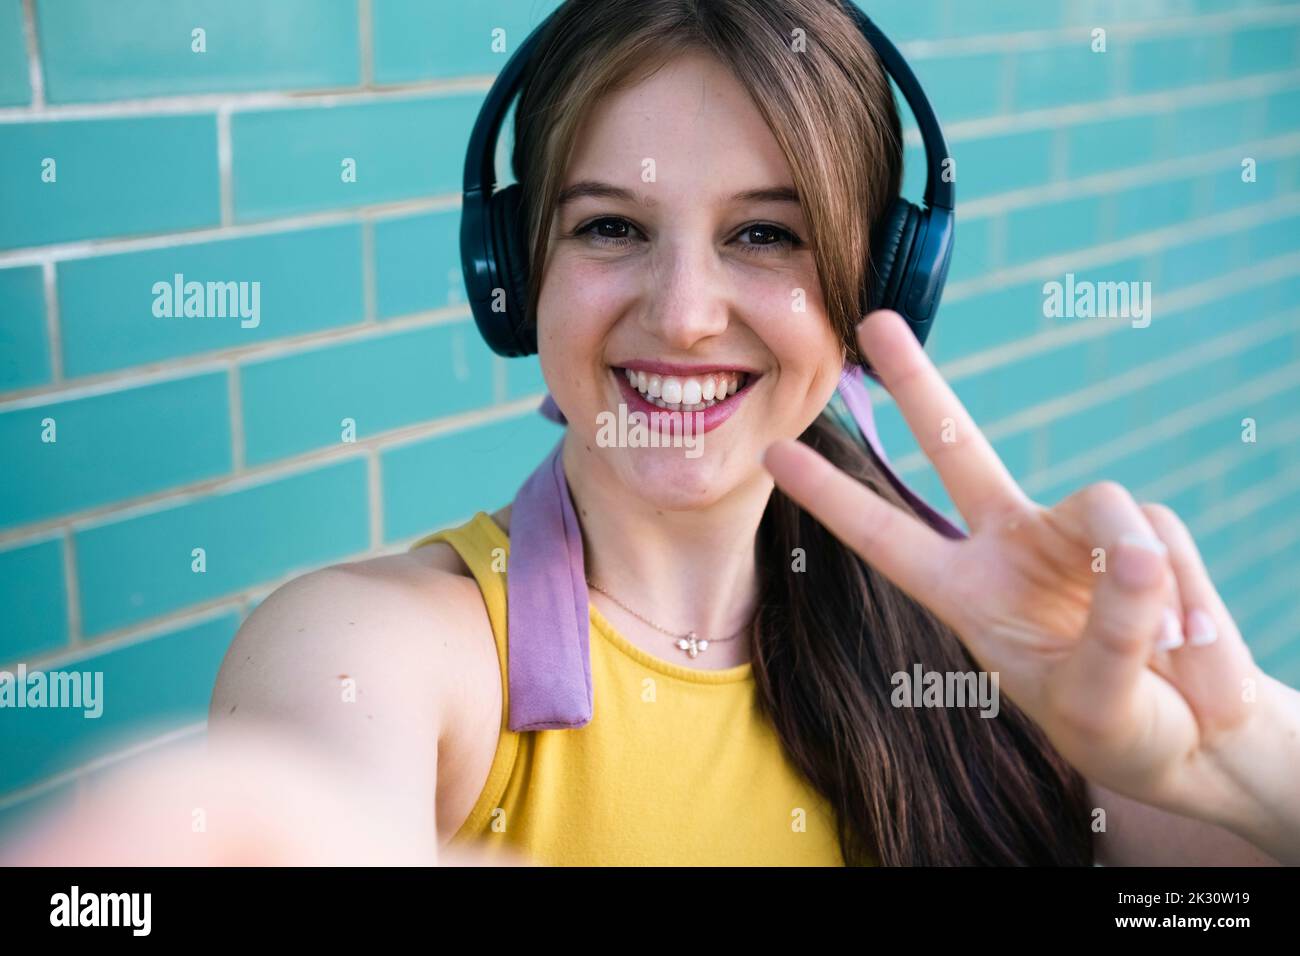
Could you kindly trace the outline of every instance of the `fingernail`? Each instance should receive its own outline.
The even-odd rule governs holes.
[[[1138,549],[1164,557],[1167,552],[1165,545],[1159,540],[1143,534],[1130,533],[1120,537],[1118,552],[1114,562],[1115,572],[1122,583],[1135,590],[1139,590],[1151,587],[1163,580],[1165,572],[1164,562],[1155,562],[1140,556],[1134,549]]]
[[[1130,532],[1123,535],[1120,539],[1120,543],[1134,547],[1139,547],[1161,555],[1167,554],[1167,546],[1159,539],[1145,534],[1134,532]]]
[[[1156,645],[1157,650],[1171,650],[1182,646],[1184,642],[1181,623],[1177,615],[1171,608],[1165,607],[1163,618],[1163,633]]]
[[[1204,646],[1217,641],[1217,629],[1210,615],[1200,608],[1195,608],[1188,616],[1189,643],[1193,646]]]

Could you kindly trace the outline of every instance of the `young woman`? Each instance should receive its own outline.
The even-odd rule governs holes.
[[[856,335],[870,228],[900,189],[901,134],[888,82],[876,57],[846,14],[829,0],[569,0],[531,65],[517,109],[514,165],[525,196],[532,268],[528,293],[546,385],[566,420],[561,460],[581,525],[590,607],[595,717],[579,730],[511,731],[507,725],[505,577],[512,525],[508,506],[422,540],[408,552],[318,570],[278,589],[244,624],[223,666],[210,711],[213,735],[253,719],[294,727],[368,779],[435,813],[440,842],[510,849],[542,864],[1167,864],[1300,862],[1300,706],[1295,692],[1259,672],[1177,516],[1102,481],[1048,509],[1026,498],[897,315],[874,313]],[[870,455],[825,411],[844,365],[865,355],[892,394],[971,530],[969,540],[946,539],[919,520]],[[629,401],[632,387],[664,403],[719,404],[698,458],[673,448],[603,447],[600,416]],[[898,707],[896,675],[920,666],[935,673],[997,672],[1004,695],[995,717],[975,707]],[[675,637],[690,631],[710,642],[683,654]],[[356,689],[356,703],[340,701],[342,681]]]

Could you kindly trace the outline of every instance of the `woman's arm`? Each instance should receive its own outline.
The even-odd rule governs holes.
[[[445,722],[445,644],[435,638],[440,627],[448,624],[450,602],[441,608],[407,581],[390,573],[374,573],[378,560],[321,569],[288,582],[263,601],[244,623],[223,660],[209,708],[208,736],[216,744],[236,730],[251,734],[269,726],[330,763],[389,806],[382,812],[422,841],[435,832],[438,742]]]
[[[6,865],[485,865],[472,848],[441,848],[436,823],[438,745],[447,729],[447,682],[456,678],[447,650],[447,628],[455,628],[464,588],[376,572],[374,561],[323,569],[293,580],[270,595],[244,623],[223,660],[210,707],[208,735],[203,740],[138,759],[124,769],[109,773],[74,808],[44,817],[0,855]],[[500,856],[495,862],[508,865],[522,861]]]
[[[1179,815],[1145,804],[1089,782],[1088,791],[1091,808],[1105,810],[1105,830],[1096,832],[1093,842],[1096,862],[1106,866],[1269,866],[1281,864],[1246,840],[1223,827],[1200,820]]]

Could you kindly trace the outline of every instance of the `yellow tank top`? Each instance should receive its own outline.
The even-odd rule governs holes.
[[[542,865],[615,866],[775,865],[843,866],[831,807],[788,760],[773,726],[758,713],[751,663],[714,671],[695,670],[651,655],[618,634],[595,606],[590,606],[590,653],[594,708],[591,722],[579,729],[514,732],[509,729],[505,575],[494,569],[493,550],[499,548],[497,568],[510,549],[507,534],[482,510],[463,525],[430,534],[410,545],[413,549],[442,539],[454,547],[472,572],[482,592],[497,647],[503,698],[500,736],[485,786],[453,842],[471,841],[483,852],[504,845]]]

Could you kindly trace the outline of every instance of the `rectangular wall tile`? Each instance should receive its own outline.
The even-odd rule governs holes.
[[[911,64],[937,116],[943,117],[943,123],[994,115],[1000,112],[1003,54],[973,54],[960,56],[936,58],[918,58]]]
[[[0,249],[82,239],[175,231],[216,225],[220,218],[216,123],[213,115],[199,114],[38,122],[0,123],[0,210]]]
[[[0,486],[0,522],[8,528],[228,473],[231,457],[227,376],[223,373],[209,373],[81,398],[0,412],[0,443],[11,463]],[[42,441],[52,426],[55,442]]]
[[[98,653],[59,663],[51,669],[54,674],[83,674],[79,684],[92,696],[92,706],[72,707],[30,707],[5,712],[6,732],[0,739],[0,791],[15,789],[81,765],[108,752],[118,751],[183,726],[205,720],[219,666],[238,627],[238,615],[226,614],[186,627]]]
[[[357,0],[120,0],[107,4],[94,0],[36,0],[48,99],[53,103],[110,100],[214,92],[355,86],[360,80]]]
[[[358,457],[287,477],[213,494],[152,512],[79,529],[74,537],[85,635],[92,636],[207,600],[212,600],[298,570],[307,570],[365,550],[369,545],[366,462]],[[204,549],[206,571],[194,571],[193,549]]]
[[[1018,111],[1048,109],[1059,106],[1104,100],[1114,95],[1118,89],[1120,72],[1115,65],[1115,59],[1110,52],[1093,52],[1091,35],[1080,31],[1078,38],[1073,44],[1020,51],[1014,57],[1015,73],[1013,110]]]
[[[0,106],[20,106],[29,104],[31,96],[21,0],[0,0]]]
[[[956,163],[956,182],[959,198],[974,198],[1027,187],[1046,184],[1051,178],[1052,131],[1047,130],[1032,130],[1024,132],[949,143],[950,152]],[[924,184],[924,169],[917,163],[917,183]]]
[[[539,357],[534,356],[504,358],[498,359],[506,365],[507,399],[511,400],[529,395],[538,394],[546,391],[546,384],[542,374]]]
[[[0,549],[0,601],[5,609],[5,625],[0,631],[0,666],[56,649],[66,644],[68,623],[67,594],[64,569],[63,537],[57,536]]]
[[[247,462],[260,463],[343,442],[346,418],[353,421],[354,439],[363,439],[394,428],[486,406],[492,402],[491,354],[470,321],[464,321],[350,341],[244,366],[240,374]]]
[[[51,359],[45,312],[44,280],[40,266],[0,269],[0,392],[44,384],[51,379]]]
[[[1150,114],[1113,120],[1107,120],[1070,127],[1067,137],[1068,160],[1066,173],[1071,177],[1082,177],[1145,164],[1156,160],[1155,147],[1157,131],[1156,118]]]
[[[536,413],[471,428],[390,449],[381,454],[384,510],[384,541],[395,541],[438,530],[459,519],[468,518],[478,510],[493,511],[511,501],[523,482],[562,437],[562,429]]]
[[[1083,249],[1098,242],[1101,224],[1101,199],[1094,194],[1026,207],[1010,212],[1007,218],[1005,264],[1009,266],[1021,264],[1045,257]]]
[[[471,4],[435,4],[420,0],[372,0],[375,82],[390,84],[474,74],[495,74],[503,68],[508,57],[558,4],[557,0],[520,1],[516,0],[478,0]]]
[[[467,303],[459,245],[460,212],[458,208],[433,213],[382,219],[374,224],[374,244],[377,312],[379,318],[384,319]]]
[[[252,220],[318,210],[394,201],[459,191],[463,184],[464,146],[448,150],[447,143],[465,143],[484,95],[478,91],[333,106],[237,112],[231,118],[235,214],[239,220]],[[348,176],[348,160],[355,162],[355,181]]]
[[[268,234],[62,262],[57,270],[65,374],[70,378],[182,356],[249,345],[361,322],[364,316],[360,225],[346,225]],[[186,303],[186,283],[203,283],[198,315],[186,316],[175,311]],[[208,283],[214,284],[211,306],[207,299]],[[176,275],[183,276],[177,293]]]

